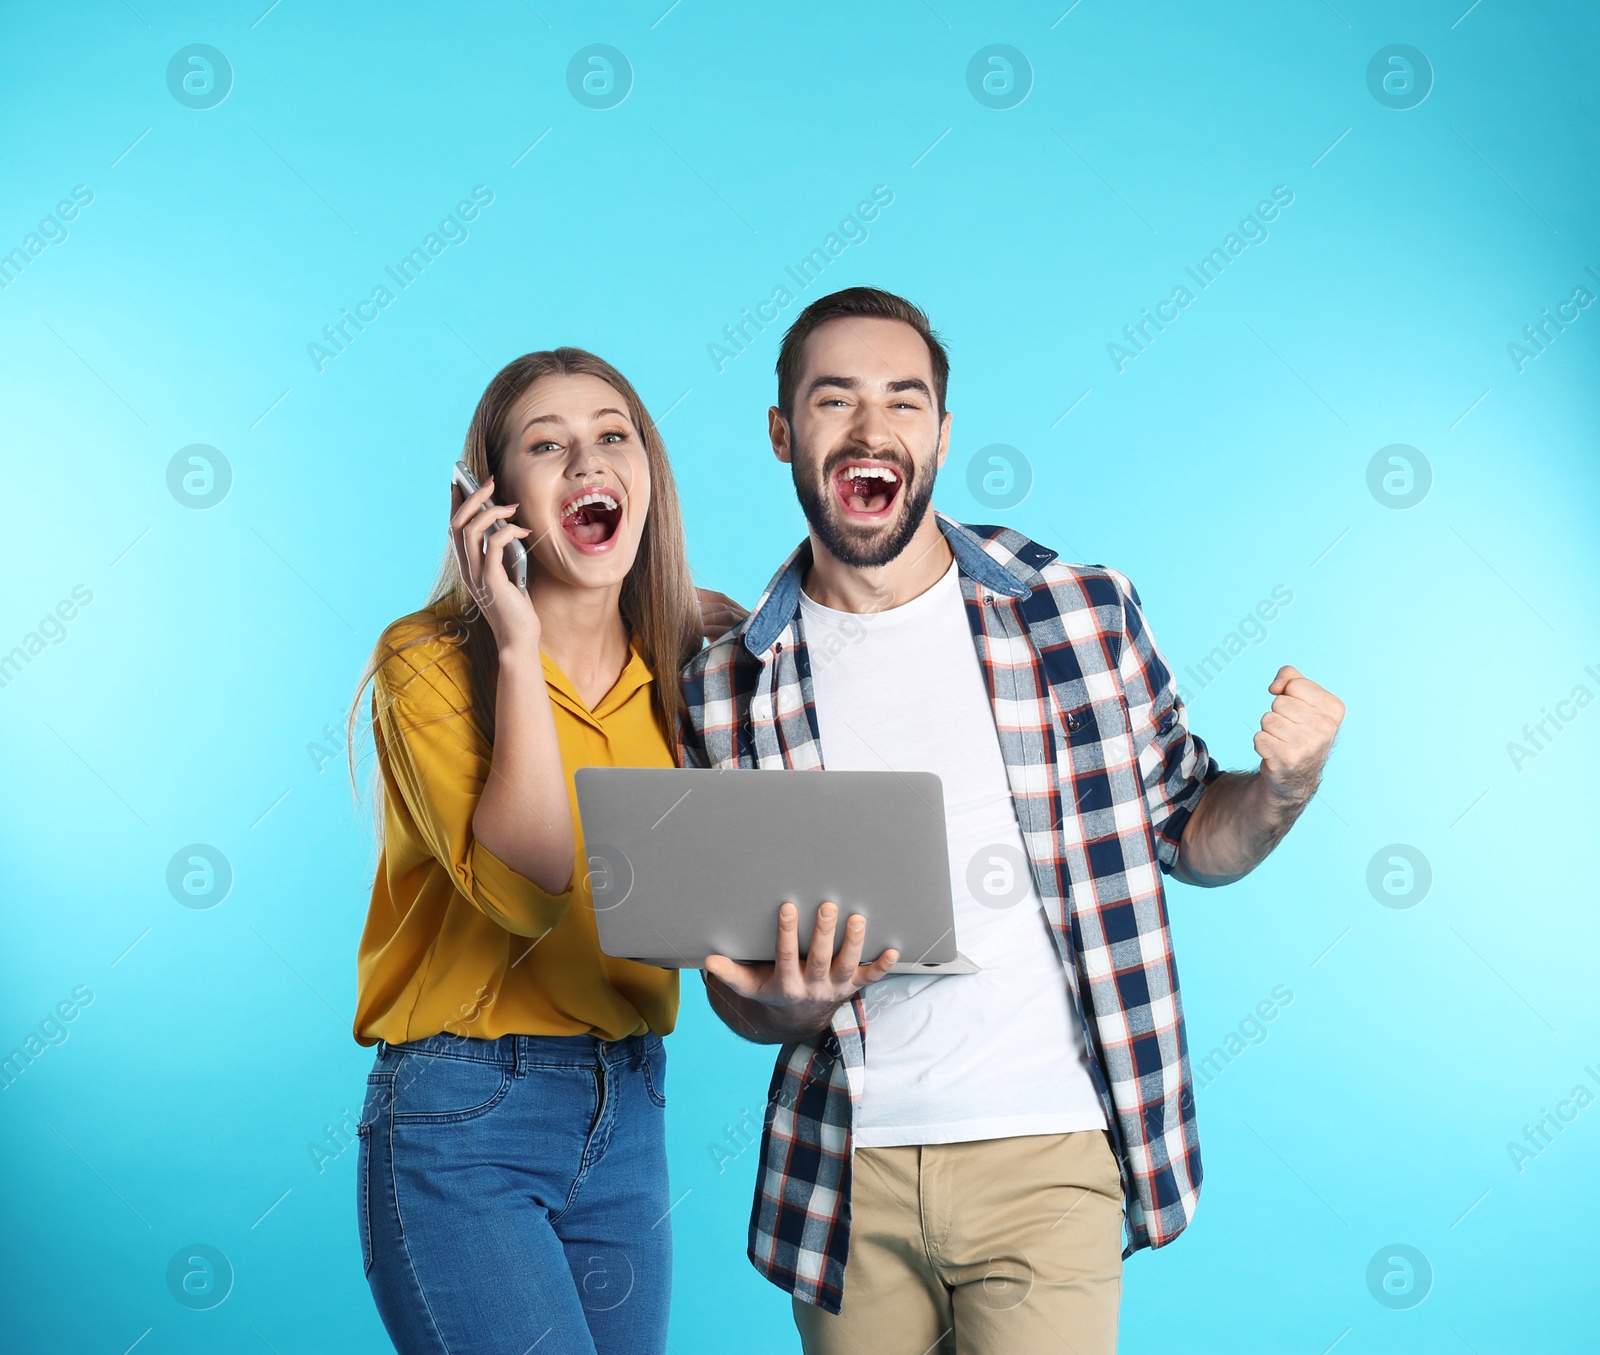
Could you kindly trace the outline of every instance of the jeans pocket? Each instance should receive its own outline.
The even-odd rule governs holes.
[[[377,1071],[384,1065],[384,1056],[380,1054],[375,1064],[374,1071],[368,1075],[366,1093],[357,1127],[358,1141],[358,1156],[356,1165],[358,1222],[364,1273],[370,1273],[374,1261],[372,1184],[373,1174],[373,1136],[375,1128],[381,1136],[387,1133],[387,1116],[392,1107],[393,1091],[393,1075],[386,1071]]]
[[[643,1074],[647,1093],[654,1105],[661,1108],[666,1107],[666,1052],[664,1043],[657,1038],[646,1050],[642,1062]]]
[[[511,1087],[511,1070],[502,1063],[420,1052],[403,1051],[396,1067],[392,1090],[392,1118],[395,1125],[459,1123],[485,1115],[502,1101]]]

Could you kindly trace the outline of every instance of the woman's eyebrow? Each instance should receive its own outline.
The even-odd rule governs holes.
[[[524,424],[524,431],[540,423],[553,423],[565,425],[566,421],[560,414],[554,413],[532,415]],[[596,422],[608,415],[614,415],[627,421],[629,416],[623,411],[609,407],[597,410],[591,417],[591,422]]]

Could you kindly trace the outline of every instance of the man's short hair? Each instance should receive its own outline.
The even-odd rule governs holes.
[[[844,289],[819,298],[801,312],[782,339],[776,366],[778,381],[778,409],[790,419],[803,364],[805,343],[815,329],[831,320],[856,317],[889,319],[907,324],[921,336],[928,347],[934,382],[934,392],[939,418],[944,416],[949,368],[948,354],[940,338],[921,309],[902,297],[876,288],[861,286]]]

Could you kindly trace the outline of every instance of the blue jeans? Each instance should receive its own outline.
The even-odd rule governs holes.
[[[383,1322],[400,1355],[659,1355],[665,1349],[671,1268],[669,1201],[664,1134],[665,1048],[654,1033],[607,1043],[591,1036],[509,1036],[481,1039],[442,1034],[400,1045],[379,1044],[359,1126],[358,1213],[364,1266]]]

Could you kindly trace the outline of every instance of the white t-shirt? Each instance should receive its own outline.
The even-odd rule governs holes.
[[[866,989],[866,1062],[854,1133],[858,1146],[944,1143],[1103,1128],[1107,1124],[1090,1075],[1064,968],[1030,874],[988,694],[967,617],[955,563],[936,585],[904,605],[876,613],[849,613],[823,607],[801,592],[801,607],[824,764],[830,770],[934,771],[942,780],[958,948],[982,970],[968,975],[893,975]]]

